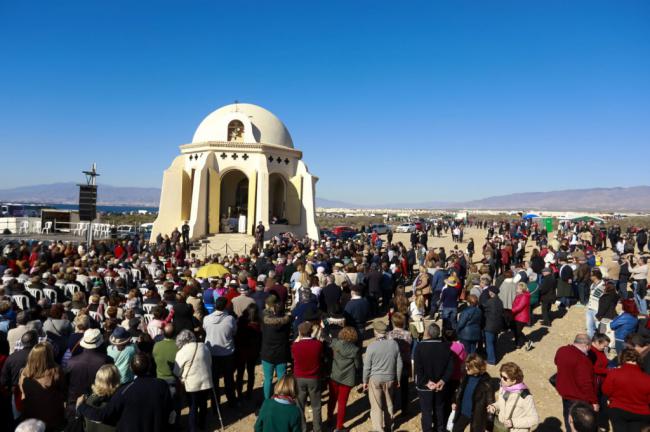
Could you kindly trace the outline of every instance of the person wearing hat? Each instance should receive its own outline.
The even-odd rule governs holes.
[[[113,360],[116,366],[120,372],[122,385],[133,380],[134,375],[130,365],[132,359],[136,353],[136,348],[131,342],[131,334],[124,328],[118,325],[112,333],[109,339],[111,345],[107,348],[107,353]]]
[[[87,329],[77,344],[84,350],[81,354],[71,357],[68,361],[65,371],[68,377],[68,414],[74,415],[74,409],[77,398],[83,394],[90,392],[95,376],[100,367],[105,364],[112,364],[114,359],[107,355],[103,351],[103,345],[104,341],[100,329]]]
[[[551,326],[552,321],[550,312],[552,304],[556,301],[556,289],[557,281],[550,267],[544,267],[541,272],[540,293],[540,298],[542,313],[542,326]]]
[[[234,313],[237,318],[241,317],[244,310],[246,310],[249,305],[256,303],[254,299],[250,296],[250,292],[249,288],[247,284],[239,284],[238,289],[239,295],[232,299],[232,309]]]
[[[445,285],[442,290],[440,297],[440,300],[442,308],[442,313],[443,327],[446,329],[450,328],[456,330],[458,307],[458,300],[460,292],[460,287],[458,278],[454,275],[450,275],[445,281]]]
[[[371,410],[370,414],[373,431],[392,430],[394,414],[393,403],[394,388],[399,387],[399,378],[402,374],[403,364],[398,345],[394,340],[386,338],[387,324],[379,319],[372,324],[376,340],[368,346],[363,368],[363,388],[368,391]]]

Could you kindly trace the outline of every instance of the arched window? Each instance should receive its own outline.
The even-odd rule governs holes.
[[[243,141],[244,130],[244,126],[242,122],[238,120],[232,120],[228,125],[228,142],[235,141],[239,141],[239,142]]]

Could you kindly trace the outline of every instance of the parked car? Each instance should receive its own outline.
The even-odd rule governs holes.
[[[413,223],[403,223],[405,224],[400,224],[395,230],[395,232],[400,233],[411,233],[416,231],[416,225]]]
[[[374,230],[375,231],[380,235],[384,235],[391,231],[391,229],[388,225],[384,224],[373,224],[369,227],[369,231],[371,234]]]
[[[337,238],[348,238],[352,236],[357,233],[357,231],[351,227],[347,226],[337,226],[331,229],[332,232]],[[348,233],[346,237],[344,237],[344,236],[346,232]]]
[[[325,229],[321,229],[320,232],[320,238],[323,240],[327,240],[329,241],[336,240],[337,237],[332,233],[332,231]]]

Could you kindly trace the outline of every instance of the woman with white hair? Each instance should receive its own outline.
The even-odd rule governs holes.
[[[212,360],[210,351],[204,343],[197,342],[195,335],[188,329],[180,331],[176,339],[176,345],[178,349],[175,359],[173,374],[177,377],[185,391],[189,408],[188,430],[193,431],[204,428],[207,411],[207,400],[209,396],[209,392],[212,388],[211,362]]]

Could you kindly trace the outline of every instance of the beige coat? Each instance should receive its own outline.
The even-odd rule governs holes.
[[[183,382],[186,392],[193,392],[211,389],[212,385],[211,363],[212,359],[210,351],[204,343],[196,342],[189,342],[182,347],[176,354],[173,374]],[[194,360],[191,359],[194,355]]]
[[[503,424],[507,419],[514,406],[514,410],[511,419],[514,427],[509,432],[527,432],[536,428],[539,423],[539,417],[535,407],[534,401],[532,395],[528,394],[525,398],[519,397],[514,393],[509,396],[507,402],[503,397],[502,393],[498,392],[495,404],[497,412],[498,418]]]

